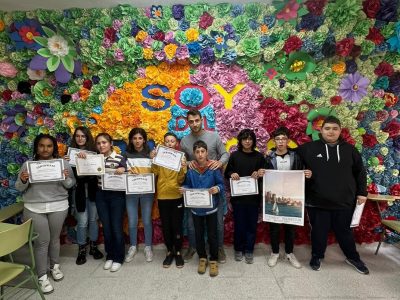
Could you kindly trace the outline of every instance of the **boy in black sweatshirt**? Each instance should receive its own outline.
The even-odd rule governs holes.
[[[357,250],[350,225],[355,205],[365,202],[367,198],[366,183],[366,172],[359,152],[350,144],[340,139],[341,129],[340,121],[335,117],[329,115],[323,123],[319,140],[307,143],[298,147],[298,153],[302,159],[307,169],[311,169],[312,177],[306,183],[306,205],[311,227],[312,257],[310,263],[311,268],[316,271],[320,270],[321,264],[327,245],[328,232],[332,227],[339,245],[346,257],[346,262],[362,274],[369,274],[369,270],[361,260]]]

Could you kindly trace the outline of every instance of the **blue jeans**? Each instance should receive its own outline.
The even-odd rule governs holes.
[[[102,190],[98,190],[96,194],[96,205],[100,220],[103,225],[104,240],[106,256],[106,260],[112,260],[117,263],[123,263],[125,254],[125,247],[123,229],[123,218],[125,211],[125,196],[124,192]]]
[[[137,235],[138,213],[138,206],[140,201],[142,220],[144,226],[145,244],[147,246],[152,246],[152,216],[151,216],[154,197],[154,194],[145,194],[141,195],[131,194],[126,196],[126,205],[128,217],[129,229],[130,240],[131,246],[137,246]]]
[[[218,194],[219,199],[218,203],[217,220],[217,238],[218,248],[222,248],[224,244],[224,216],[226,212],[226,202],[225,195],[223,194]],[[196,245],[195,232],[192,214],[190,208],[185,208],[185,212],[187,215],[187,233],[188,237],[189,247],[196,249]]]
[[[75,213],[75,217],[77,220],[77,241],[78,245],[86,245],[87,233],[89,227],[89,237],[90,241],[96,242],[98,238],[98,232],[97,213],[96,204],[94,201],[90,201],[88,197],[86,200],[86,208],[84,212],[80,212],[76,211]]]

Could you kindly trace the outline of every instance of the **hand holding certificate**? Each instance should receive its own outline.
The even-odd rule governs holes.
[[[179,172],[180,168],[181,168],[182,160],[184,156],[184,153],[165,146],[159,145],[157,149],[156,155],[153,160],[153,163],[160,166]]]
[[[230,179],[231,196],[255,195],[258,194],[258,180],[254,178],[249,176],[247,177],[241,177],[237,180]]]
[[[185,207],[198,208],[213,208],[212,195],[209,190],[210,189],[184,189],[183,193],[184,197],[184,203]]]
[[[96,154],[95,152],[89,151],[84,150],[76,148],[70,148],[72,147],[68,148],[68,151],[66,156],[69,157],[69,164],[72,166],[76,166],[76,159],[79,152],[84,152],[88,154]]]
[[[155,193],[154,174],[150,173],[148,174],[128,174],[126,177],[126,194],[142,194]]]
[[[64,166],[64,161],[61,159],[53,159],[55,160],[51,160],[27,161],[27,167],[29,175],[29,182],[32,183],[44,182],[55,181],[61,181],[65,179]]]
[[[86,156],[86,158],[82,158],[76,157],[76,162],[77,176],[101,175],[105,173],[105,169],[104,156],[105,155],[101,154],[91,155],[91,154]]]

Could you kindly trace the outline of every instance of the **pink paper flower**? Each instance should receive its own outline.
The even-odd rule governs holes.
[[[11,78],[13,78],[17,75],[18,71],[12,63],[8,62],[0,62],[0,76]]]
[[[281,19],[287,21],[288,21],[297,17],[297,12],[299,8],[300,5],[298,4],[296,0],[290,0],[285,6],[276,16],[277,19]]]

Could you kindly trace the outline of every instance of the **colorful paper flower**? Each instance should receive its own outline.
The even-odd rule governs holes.
[[[214,43],[215,47],[218,51],[220,51],[227,48],[226,42],[227,40],[227,35],[224,35],[223,33],[215,31],[211,31],[210,34],[213,39],[214,39]]]
[[[359,102],[367,93],[367,88],[370,82],[368,78],[362,76],[357,71],[356,73],[347,75],[346,77],[342,79],[340,85],[339,90],[339,94],[346,100],[353,102]]]
[[[292,52],[289,56],[289,58],[286,63],[283,69],[283,72],[288,80],[294,80],[296,79],[303,80],[306,78],[307,74],[312,72],[316,69],[316,65],[312,57],[308,54],[304,52]]]
[[[18,50],[25,48],[36,50],[40,49],[42,47],[34,39],[33,37],[42,36],[44,33],[40,24],[37,20],[31,19],[25,19],[22,21],[17,21],[13,23],[13,26],[11,26],[10,34],[10,38],[15,42],[16,48]]]
[[[311,135],[313,141],[314,140],[318,140],[321,127],[323,122],[327,116],[336,116],[336,111],[332,108],[321,107],[321,108],[314,109],[309,112],[307,116],[308,123],[306,131],[306,134]]]
[[[17,69],[12,63],[8,62],[0,62],[0,76],[11,78],[13,78],[17,75],[18,71]]]
[[[151,18],[157,19],[161,19],[163,16],[163,9],[161,5],[152,5],[150,9],[150,12]]]
[[[43,70],[47,69],[51,72],[55,71],[56,80],[62,83],[67,83],[71,78],[71,73],[80,74],[81,72],[80,62],[75,61],[75,57],[77,54],[72,42],[57,34],[49,28],[43,26],[43,29],[48,37],[49,38],[41,37],[34,37],[34,40],[43,47],[37,51],[38,55],[34,56],[29,65],[29,68],[33,70]]]

